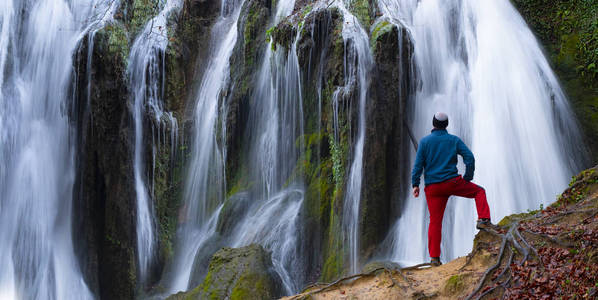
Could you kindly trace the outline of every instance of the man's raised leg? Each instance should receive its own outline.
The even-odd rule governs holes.
[[[455,180],[455,184],[453,187],[452,194],[457,196],[469,198],[474,198],[475,200],[478,217],[478,219],[486,219],[490,220],[490,212],[484,188],[471,182],[465,180],[460,176]]]

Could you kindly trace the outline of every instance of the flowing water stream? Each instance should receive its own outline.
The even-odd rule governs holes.
[[[155,245],[156,241],[151,192],[148,188],[148,179],[145,168],[145,147],[143,126],[146,114],[151,114],[158,124],[165,120],[175,133],[178,123],[171,114],[163,112],[163,77],[165,73],[164,68],[164,53],[168,44],[167,21],[168,16],[174,11],[180,9],[181,0],[167,0],[160,12],[146,24],[143,30],[135,40],[131,49],[128,66],[128,73],[130,78],[133,101],[133,113],[135,132],[135,141],[133,159],[135,186],[137,205],[137,253],[141,280],[144,280],[155,256]]]
[[[238,31],[237,26],[241,7],[244,1],[231,0],[222,2],[221,15],[217,23],[213,26],[210,44],[210,54],[207,67],[197,93],[194,115],[194,129],[192,143],[192,154],[189,171],[185,185],[184,208],[184,221],[178,230],[178,239],[176,259],[174,263],[174,275],[169,288],[173,292],[187,289],[193,269],[193,262],[199,249],[203,247],[216,232],[216,226],[221,209],[225,191],[224,168],[224,152],[221,145],[217,144],[217,123],[220,111],[219,104],[221,94],[229,79],[230,58],[237,40]]]
[[[109,20],[118,5],[118,1],[49,0],[31,1],[3,0],[0,5],[0,108],[0,299],[89,299],[93,297],[83,279],[74,253],[71,228],[72,189],[75,175],[74,146],[76,138],[69,119],[69,108],[72,104],[74,91],[71,83],[74,77],[73,56],[79,44],[86,34],[95,32]]]
[[[362,27],[357,18],[346,9],[344,2],[337,1],[336,4],[343,16],[343,29],[342,33],[345,45],[344,62],[344,74],[345,86],[336,91],[334,95],[333,103],[340,102],[337,98],[344,94],[350,93],[353,89],[357,90],[358,112],[357,131],[357,138],[354,145],[353,155],[347,184],[343,210],[343,228],[345,244],[349,254],[349,273],[357,273],[359,269],[359,211],[363,178],[363,154],[365,138],[365,109],[369,83],[368,75],[373,65],[373,59],[370,51],[368,34]],[[334,116],[338,115],[337,109]]]
[[[486,189],[493,221],[497,222],[506,215],[530,209],[536,209],[551,202],[566,186],[569,178],[579,168],[575,164],[581,151],[571,151],[571,145],[582,145],[575,122],[566,99],[535,38],[519,14],[507,0],[379,0],[382,12],[391,22],[407,28],[414,43],[414,64],[419,87],[412,99],[412,128],[418,140],[430,133],[432,115],[437,111],[444,111],[450,116],[449,133],[459,135],[476,155],[476,169],[474,181]],[[427,260],[427,226],[428,218],[425,197],[414,198],[410,195],[403,195],[406,202],[389,238],[393,241],[392,251],[388,254],[393,260],[408,263],[418,263]],[[442,261],[448,261],[471,250],[477,216],[473,200],[455,197],[448,204],[443,224]],[[463,173],[464,169],[461,162],[459,168]]]

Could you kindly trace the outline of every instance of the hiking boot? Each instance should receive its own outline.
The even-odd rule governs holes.
[[[476,228],[479,230],[497,230],[498,228],[498,227],[490,222],[490,219],[485,218],[483,219],[478,219],[477,221]]]
[[[430,263],[432,266],[436,267],[442,265],[441,261],[440,261],[439,257],[432,257]]]

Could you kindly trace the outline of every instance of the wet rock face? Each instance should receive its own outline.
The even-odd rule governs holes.
[[[80,184],[74,207],[78,220],[74,230],[75,240],[81,243],[80,252],[85,253],[82,264],[90,286],[94,292],[102,298],[111,299],[133,299],[136,285],[135,225],[136,215],[131,154],[133,142],[133,125],[127,105],[128,101],[128,88],[126,84],[126,61],[128,53],[128,41],[120,38],[125,29],[117,25],[111,25],[95,34],[93,51],[91,58],[92,68],[87,68],[87,51],[81,51],[80,71],[85,72],[91,69],[93,79],[89,92],[89,103],[85,102],[87,96],[84,89],[81,93],[82,103],[86,103],[81,111],[82,128],[79,149],[80,174],[78,180]],[[85,78],[84,73],[78,76]]]
[[[376,247],[383,241],[401,205],[399,201],[407,190],[403,183],[407,182],[410,166],[409,158],[410,144],[406,126],[410,103],[409,102],[413,89],[411,85],[414,81],[411,62],[413,51],[413,46],[408,33],[406,29],[382,21],[374,25],[372,32],[371,44],[376,65],[371,83],[370,96],[366,104],[366,131],[364,153],[363,185],[359,224],[360,228],[360,247],[363,258],[367,260],[376,251]]]
[[[247,126],[251,96],[258,78],[257,74],[261,63],[261,59],[268,44],[266,40],[266,31],[272,12],[270,0],[246,0],[241,9],[238,25],[238,34],[237,41],[230,59],[230,79],[221,101],[225,102],[227,109],[226,115],[222,116],[226,124],[226,135],[224,144],[226,148],[226,177],[227,185],[232,188],[242,186],[245,178],[244,174],[246,170],[244,156],[248,149],[244,145],[250,144],[245,139],[245,130]]]
[[[351,47],[352,41],[344,41],[342,34],[342,17],[336,8],[323,9],[311,12],[311,7],[297,8],[295,15],[283,21],[270,31],[277,48],[289,49],[299,33],[296,52],[302,74],[306,151],[299,164],[305,174],[307,188],[303,226],[308,235],[309,245],[304,253],[311,253],[308,257],[311,266],[318,266],[308,271],[308,279],[316,275],[325,280],[332,280],[344,272],[342,230],[340,224],[347,177],[350,168],[352,147],[356,138],[358,111],[355,86],[349,88],[343,96],[338,98],[338,110],[335,115],[333,100],[334,92],[345,85],[344,70],[346,47]],[[400,207],[398,200],[405,189],[401,184],[408,177],[410,144],[404,123],[408,110],[412,76],[411,61],[413,48],[407,31],[384,21],[378,21],[370,31],[370,41],[376,65],[369,75],[368,97],[366,101],[366,124],[363,179],[359,221],[361,260],[366,261],[377,251]],[[300,22],[302,27],[296,28]]]
[[[340,225],[344,184],[348,161],[348,152],[351,136],[349,131],[351,120],[357,120],[357,113],[350,116],[349,111],[356,112],[350,97],[342,97],[338,115],[339,130],[338,139],[335,139],[333,101],[333,92],[344,84],[343,63],[344,43],[341,35],[343,19],[337,9],[328,9],[309,12],[310,7],[306,6],[297,13],[303,16],[303,26],[300,30],[292,29],[285,25],[279,26],[274,38],[280,47],[287,49],[295,39],[295,35],[299,34],[296,51],[300,68],[302,72],[304,124],[306,149],[298,164],[306,181],[306,191],[302,224],[302,239],[306,241],[301,252],[307,255],[306,282],[314,282],[321,278],[325,280],[332,279],[342,272],[342,231]]]
[[[270,254],[264,250],[261,246],[254,244],[240,248],[222,248],[213,255],[209,265],[208,272],[202,283],[190,292],[180,293],[169,297],[168,300],[189,299],[273,299],[282,296],[282,283],[277,273],[274,271]]]
[[[77,100],[73,119],[77,120],[79,172],[75,186],[74,216],[75,220],[73,232],[76,250],[88,285],[94,294],[103,299],[132,299],[159,279],[165,264],[172,257],[177,215],[182,188],[183,165],[184,161],[185,120],[189,90],[193,88],[195,67],[201,58],[198,43],[208,42],[211,23],[219,16],[220,1],[184,1],[184,6],[178,14],[173,14],[169,20],[169,45],[164,56],[164,108],[178,120],[179,128],[171,128],[165,120],[156,121],[149,113],[143,120],[144,131],[146,182],[152,183],[156,223],[157,243],[156,262],[145,283],[138,282],[136,247],[136,197],[134,183],[132,154],[134,150],[134,128],[127,70],[129,52],[136,35],[159,10],[154,0],[129,0],[122,2],[113,22],[94,34],[92,53],[88,60],[89,38],[85,40],[76,56],[77,82]],[[88,77],[92,79],[88,90],[86,81]],[[170,139],[176,133],[179,141]]]

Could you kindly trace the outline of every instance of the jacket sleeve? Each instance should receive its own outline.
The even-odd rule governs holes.
[[[425,166],[425,143],[420,143],[419,148],[418,148],[414,165],[412,171],[412,186],[415,187],[419,187],[420,183],[420,178],[422,174],[423,169]]]
[[[457,148],[457,153],[462,156],[466,169],[465,173],[463,177],[466,181],[470,181],[472,180],[474,176],[475,166],[475,159],[473,154],[470,150],[461,139],[458,139]]]

